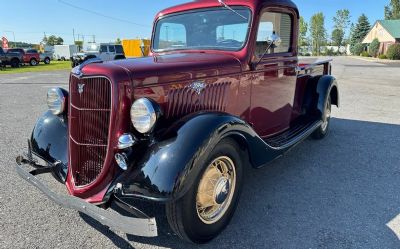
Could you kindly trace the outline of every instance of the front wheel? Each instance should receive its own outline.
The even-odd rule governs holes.
[[[182,198],[173,202],[167,203],[166,210],[168,221],[172,229],[179,237],[190,242],[199,243],[204,243],[209,241],[215,237],[227,226],[233,215],[238,202],[242,183],[243,165],[240,148],[232,139],[225,139],[218,143],[207,159],[201,166],[201,173],[194,184]]]
[[[50,58],[46,57],[44,60],[45,65],[46,64],[50,64],[51,61]]]
[[[38,65],[38,61],[36,59],[32,58],[30,61],[30,65],[33,66],[34,66]]]
[[[323,139],[328,133],[330,125],[331,117],[331,99],[329,96],[326,104],[325,107],[325,109],[323,115],[323,122],[319,128],[312,134],[312,138],[317,139]]]

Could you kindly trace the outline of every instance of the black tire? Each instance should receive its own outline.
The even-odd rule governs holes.
[[[233,139],[224,139],[216,145],[206,161],[201,166],[201,173],[192,186],[184,196],[178,200],[170,202],[166,204],[166,210],[167,218],[171,228],[178,236],[184,240],[195,243],[205,243],[216,237],[219,233],[223,231],[230,221],[234,213],[237,206],[242,186],[243,168],[244,163],[243,160],[242,152]],[[212,162],[216,159],[223,157],[230,158],[234,165],[236,178],[232,197],[228,203],[225,211],[220,218],[210,225],[203,222],[198,213],[196,205],[197,192],[203,175],[210,164]]]
[[[51,61],[49,57],[46,57],[44,60],[44,64],[50,64]]]
[[[20,62],[19,59],[15,58],[11,60],[10,64],[12,68],[18,68],[20,66]]]
[[[34,58],[32,58],[29,63],[31,66],[37,66],[38,65],[38,61]]]
[[[67,59],[65,57],[61,57],[61,61],[65,61]]]
[[[330,126],[331,116],[331,99],[329,96],[328,98],[323,115],[323,122],[324,122],[317,130],[312,133],[312,138],[318,140],[325,138],[328,135]]]

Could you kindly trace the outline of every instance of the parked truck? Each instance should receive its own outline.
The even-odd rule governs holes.
[[[156,219],[135,205],[143,200],[164,205],[168,222],[173,230],[180,238],[197,243],[204,243],[214,238],[227,226],[235,211],[244,182],[244,173],[249,167],[260,168],[278,158],[308,137],[321,139],[327,136],[330,128],[332,105],[339,105],[338,83],[331,74],[330,60],[310,64],[298,63],[298,42],[299,10],[291,0],[229,0],[225,1],[197,0],[161,11],[155,18],[150,57],[106,62],[97,58],[86,61],[71,71],[69,86],[70,92],[61,88],[53,88],[48,91],[47,98],[48,109],[37,121],[29,141],[26,156],[17,156],[17,172],[26,180],[60,205],[86,214],[104,225],[131,234],[142,236],[157,236]],[[55,192],[34,175],[49,173],[65,185],[71,196],[66,196]],[[118,214],[105,210],[112,202],[132,215]],[[28,172],[23,163],[37,168]],[[321,154],[321,160],[330,160],[329,156]],[[242,207],[258,208],[250,203]],[[254,228],[242,227],[243,231]]]
[[[10,65],[10,66],[15,68],[20,66],[21,63],[23,63],[23,56],[21,53],[17,52],[5,52],[0,46],[0,57],[1,65],[3,66]]]
[[[55,45],[54,48],[54,52],[53,57],[54,55],[54,60],[63,60],[61,61],[69,60],[75,53],[79,52],[78,50],[78,46],[76,45]]]
[[[93,43],[88,45],[84,51],[74,54],[71,58],[71,66],[74,67],[81,64],[86,61],[90,59],[97,58],[102,60],[103,61],[107,61],[125,59],[125,54],[123,46],[119,44],[103,43],[97,44]]]

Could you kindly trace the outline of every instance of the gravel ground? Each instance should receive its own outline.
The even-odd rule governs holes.
[[[171,233],[164,218],[159,218],[160,237],[150,239],[141,238],[112,231],[84,215],[59,207],[18,177],[14,169],[14,157],[23,151],[35,120],[46,108],[45,97],[48,86],[67,85],[68,72],[32,73],[0,76],[0,248],[7,248],[176,248],[370,248],[400,248],[400,186],[400,67],[396,64],[382,64],[350,58],[334,58],[333,73],[339,79],[341,94],[341,108],[334,112],[330,135],[323,141],[307,140],[295,148],[288,154],[265,168],[248,172],[238,209],[231,223],[219,237],[207,245],[195,246],[181,241]],[[50,181],[52,186],[64,192],[63,186]]]

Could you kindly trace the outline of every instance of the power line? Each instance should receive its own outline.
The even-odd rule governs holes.
[[[96,15],[113,20],[121,22],[129,23],[134,25],[144,27],[149,28],[150,26],[133,22],[131,22],[131,21],[119,18],[106,15],[86,8],[80,7],[64,1],[62,0],[58,0],[59,3],[66,5],[73,8],[88,12],[92,14]]]

